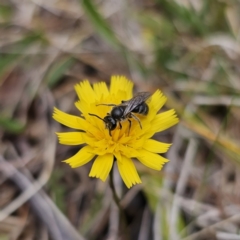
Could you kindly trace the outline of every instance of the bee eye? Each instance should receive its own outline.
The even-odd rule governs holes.
[[[117,124],[117,123],[112,117],[109,123],[109,126],[110,130],[114,130],[116,128]]]

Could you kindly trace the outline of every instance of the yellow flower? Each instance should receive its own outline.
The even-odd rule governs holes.
[[[158,89],[147,102],[150,110],[146,116],[136,114],[140,120],[142,125],[142,130],[137,120],[131,119],[132,124],[129,132],[129,121],[121,121],[122,127],[120,130],[119,124],[112,132],[110,137],[108,129],[105,129],[105,125],[103,121],[96,117],[89,115],[89,113],[97,115],[102,119],[110,112],[112,107],[108,106],[95,106],[99,104],[120,104],[122,100],[128,100],[132,98],[132,93],[133,83],[122,76],[113,76],[111,80],[110,89],[108,89],[105,82],[95,83],[92,87],[88,81],[81,82],[74,87],[80,100],[74,103],[81,113],[81,116],[74,116],[63,112],[56,108],[54,108],[53,118],[60,123],[66,126],[80,131],[57,133],[60,143],[67,145],[77,145],[86,144],[79,151],[79,152],[65,161],[73,168],[79,167],[89,162],[96,156],[90,172],[89,176],[99,178],[103,181],[107,179],[115,158],[121,177],[128,188],[141,182],[132,159],[136,158],[143,164],[152,169],[160,170],[165,162],[169,161],[158,153],[166,153],[171,144],[159,142],[150,138],[156,133],[163,131],[178,123],[178,119],[173,109],[160,113],[158,113],[167,100]]]

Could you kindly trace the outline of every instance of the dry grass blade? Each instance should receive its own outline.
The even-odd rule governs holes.
[[[49,202],[50,201],[46,196],[41,190],[33,195],[29,200],[33,208],[37,213],[40,218],[45,224],[47,226],[50,233],[53,239],[60,240],[68,239],[71,240],[82,240],[83,238],[72,229],[70,224],[66,225],[67,221],[63,216],[57,209],[53,209]],[[21,173],[10,164],[8,163],[1,157],[0,159],[3,173],[13,180],[22,190],[29,189],[34,187],[28,178]]]
[[[187,147],[186,154],[184,158],[182,167],[183,169],[178,180],[176,188],[176,194],[175,196],[183,194],[186,187],[189,175],[191,171],[191,167],[193,163],[196,153],[198,149],[198,145],[197,141],[193,138],[188,140],[190,141],[189,142]],[[179,239],[179,237],[177,233],[177,222],[179,214],[180,208],[179,203],[179,199],[176,197],[174,197],[172,205],[172,207],[170,215],[170,226],[171,230],[170,235],[171,239]]]
[[[240,220],[240,214],[235,214],[235,215],[231,217],[217,223],[207,227],[200,231],[190,235],[188,237],[181,239],[184,240],[191,240],[200,239],[204,239],[209,236],[214,235],[216,234],[217,230],[225,227],[230,223],[239,224]],[[229,236],[231,236],[230,234]]]
[[[170,160],[161,172],[145,168],[141,163],[135,161],[142,183],[128,190],[123,187],[120,179],[115,179],[116,188],[127,217],[127,226],[132,239],[213,239],[220,240],[239,239],[240,185],[240,112],[239,108],[240,102],[240,40],[239,36],[240,24],[240,1],[213,0],[209,1],[180,0],[130,1],[107,0],[103,1],[89,0],[24,0],[0,0],[0,156],[2,156],[0,164],[0,180],[0,239],[26,240],[73,239],[118,239],[125,240],[121,233],[118,211],[112,201],[108,184],[88,177],[91,162],[80,168],[70,169],[62,160],[74,155],[83,146],[64,146],[57,144],[54,132],[66,132],[64,125],[52,126],[52,110],[54,106],[70,114],[79,116],[79,111],[73,106],[77,98],[72,86],[87,78],[92,84],[103,80],[109,85],[110,75],[124,75],[131,78],[135,84],[134,92],[147,91],[152,93],[158,88],[169,98],[165,107],[175,109],[181,121],[178,127],[156,134],[154,138],[166,143],[174,142],[165,156]]]

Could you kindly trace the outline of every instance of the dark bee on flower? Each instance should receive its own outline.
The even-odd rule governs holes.
[[[131,121],[132,118],[136,120],[139,124],[142,130],[141,120],[135,115],[135,113],[143,115],[147,115],[149,110],[149,108],[146,102],[149,98],[150,98],[151,94],[147,92],[140,92],[131,99],[126,101],[122,101],[122,103],[118,105],[114,104],[99,104],[96,106],[103,105],[107,106],[111,106],[113,107],[110,113],[107,114],[103,119],[100,117],[94,114],[89,113],[89,115],[94,116],[100,119],[105,123],[105,127],[109,130],[109,135],[112,136],[111,133],[117,126],[118,123],[119,125],[121,130],[122,127],[121,122],[127,119],[129,123],[129,129],[128,134],[129,134],[131,127],[132,122]]]

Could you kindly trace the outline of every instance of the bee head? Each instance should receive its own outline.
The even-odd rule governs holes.
[[[109,135],[112,136],[111,133],[111,131],[115,129],[117,126],[117,122],[112,116],[108,115],[103,118],[103,119],[100,117],[94,114],[89,113],[90,116],[93,116],[98,118],[102,120],[105,124],[105,128],[109,130]]]
[[[104,117],[103,120],[105,123],[105,124],[106,129],[110,129],[108,130],[110,131],[114,130],[117,126],[117,122],[114,118],[109,115],[108,115]]]

